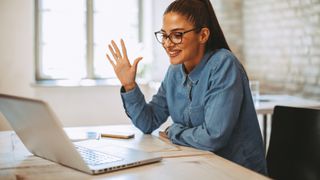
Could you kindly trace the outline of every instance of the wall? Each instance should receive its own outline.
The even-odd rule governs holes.
[[[33,97],[34,93],[33,89],[30,85],[34,78],[33,73],[34,75],[33,32],[33,10],[33,0],[27,0],[22,1],[16,0],[0,0],[0,71],[0,93],[10,93],[29,97]],[[2,119],[0,114],[0,129],[8,129],[8,123]]]
[[[244,54],[246,65],[248,72],[251,77],[260,81],[262,86],[262,90],[266,92],[276,92],[293,94],[306,97],[313,99],[320,99],[320,0],[266,0],[262,1],[252,0],[244,0],[243,7]]]
[[[154,79],[155,80],[159,82],[163,79],[168,66],[170,64],[168,56],[167,56],[165,51],[161,44],[156,40],[155,36],[154,35],[152,39],[153,41],[153,47],[154,61],[151,68],[152,68],[152,75]],[[153,16],[153,30],[152,32],[160,31],[162,27],[163,13],[168,5],[173,1],[171,0],[155,0],[157,1],[153,1],[153,6],[152,6],[154,11]]]
[[[220,0],[214,0],[216,1],[211,1],[217,17],[219,21],[221,27],[223,31],[230,48],[232,51],[242,63],[244,62],[243,51],[243,31],[242,26],[243,28],[242,19],[242,10],[241,12],[243,0],[230,0],[226,1]]]
[[[34,29],[32,21],[33,17],[33,1],[31,0],[20,1],[16,0],[11,1],[9,0],[0,0],[0,35],[1,39],[0,44],[0,64],[1,62],[0,70],[1,74],[0,79],[0,92],[8,92],[14,89],[16,95],[33,96],[33,90],[30,86],[30,84],[34,78],[33,76],[34,72],[34,68],[33,37],[34,39],[33,33]]]

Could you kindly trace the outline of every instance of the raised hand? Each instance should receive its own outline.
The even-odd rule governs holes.
[[[114,41],[112,39],[111,44],[112,45],[109,44],[108,46],[111,53],[114,59],[113,61],[107,53],[106,56],[107,58],[111,64],[112,65],[117,77],[120,81],[122,85],[125,89],[127,91],[129,91],[135,88],[136,84],[135,80],[137,69],[138,64],[142,58],[143,57],[139,57],[135,59],[132,65],[131,65],[129,60],[127,56],[127,53],[124,41],[121,38],[121,43],[122,55],[118,47]]]

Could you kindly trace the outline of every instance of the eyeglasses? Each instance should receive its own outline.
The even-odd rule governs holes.
[[[174,44],[180,44],[182,41],[184,33],[185,34],[189,32],[194,31],[199,29],[201,28],[195,28],[182,32],[172,32],[168,35],[166,35],[163,31],[159,31],[155,32],[155,34],[156,38],[159,43],[164,44],[166,39],[170,38],[168,39]]]

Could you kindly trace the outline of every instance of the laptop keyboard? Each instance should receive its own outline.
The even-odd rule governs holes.
[[[101,152],[86,148],[86,147],[79,146],[75,146],[78,151],[83,158],[85,162],[89,165],[97,165],[114,162],[122,160],[121,158],[108,154]]]

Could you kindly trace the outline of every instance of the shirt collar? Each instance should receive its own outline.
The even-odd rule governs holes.
[[[205,53],[205,54],[198,65],[188,74],[187,75],[184,67],[183,64],[180,64],[180,67],[182,75],[182,85],[186,83],[187,79],[189,79],[190,80],[192,84],[196,84],[198,81],[200,77],[202,71],[210,57],[213,52],[210,51],[210,52]]]

